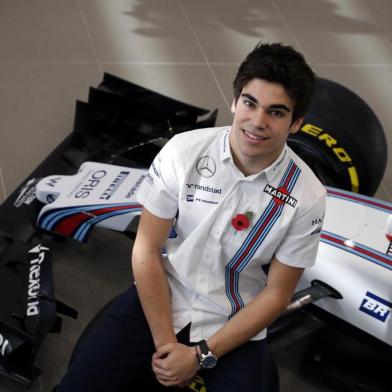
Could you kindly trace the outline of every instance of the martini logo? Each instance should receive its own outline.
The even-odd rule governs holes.
[[[367,292],[360,306],[359,310],[371,316],[372,317],[384,322],[386,321],[390,313],[392,307],[392,303],[369,292]]]
[[[285,203],[293,207],[295,207],[297,203],[297,200],[289,195],[289,193],[286,189],[279,187],[281,188],[275,188],[271,185],[267,184],[264,190],[267,194],[271,195],[276,203],[280,205]]]
[[[9,346],[9,342],[8,340],[4,338],[2,334],[0,334],[0,352],[3,357],[4,357],[7,352],[7,346]]]
[[[35,258],[30,261],[29,276],[28,288],[27,299],[27,307],[26,316],[34,316],[39,314],[39,306],[40,284],[40,279],[41,265],[45,258],[46,253],[44,253],[50,249],[39,244],[33,248],[29,250],[29,253],[34,255]]]

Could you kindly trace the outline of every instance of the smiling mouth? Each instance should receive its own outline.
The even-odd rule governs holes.
[[[259,141],[263,141],[269,139],[268,137],[259,136],[249,132],[244,129],[242,129],[242,130],[246,137],[247,137],[252,140],[256,142]]]

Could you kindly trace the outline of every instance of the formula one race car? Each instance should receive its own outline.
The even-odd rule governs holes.
[[[317,300],[315,306],[392,347],[392,321],[390,314],[392,307],[392,247],[391,243],[392,225],[392,204],[372,198],[335,188],[328,187],[327,207],[324,225],[321,234],[321,242],[315,266],[305,270],[287,313]],[[99,226],[118,231],[131,231],[134,226],[133,222],[140,213],[142,207],[135,199],[136,190],[144,177],[148,176],[148,171],[126,167],[93,162],[84,162],[77,174],[70,176],[50,176],[37,183],[37,197],[41,202],[53,201],[41,210],[38,219],[38,227],[65,236],[70,236],[79,241],[87,241],[88,235],[95,226]],[[357,222],[348,226],[347,222]],[[316,229],[319,222],[314,222]]]
[[[60,328],[58,312],[76,317],[76,311],[55,300],[51,267],[51,242],[60,237],[68,237],[87,243],[91,231],[98,226],[124,233],[133,237],[141,207],[135,199],[136,188],[148,173],[148,167],[163,144],[176,133],[214,125],[217,113],[187,105],[105,73],[104,80],[97,89],[91,88],[88,103],[77,102],[74,132],[27,178],[25,183],[10,196],[0,208],[0,288],[1,292],[0,337],[0,373],[28,385],[36,374],[34,356],[49,330]],[[321,325],[326,325],[308,354],[313,373],[323,374],[328,366],[328,380],[334,380],[341,390],[384,391],[387,383],[384,370],[391,364],[392,356],[392,284],[392,204],[372,197],[380,183],[386,164],[386,141],[381,125],[372,111],[360,98],[342,86],[324,79],[318,79],[315,96],[300,132],[290,137],[289,144],[311,167],[327,187],[328,193],[326,214],[316,266],[306,270],[288,309],[270,328],[271,338],[284,334],[291,336],[287,328],[304,309]],[[367,371],[359,375],[348,363],[360,357]],[[364,147],[357,136],[364,130],[372,135]],[[377,373],[371,373],[367,367],[369,358],[377,363]],[[345,355],[341,353],[342,343],[346,346]],[[330,342],[331,335],[338,347]]]

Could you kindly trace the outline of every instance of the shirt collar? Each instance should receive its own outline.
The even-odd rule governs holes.
[[[267,177],[269,181],[272,181],[282,170],[286,168],[288,160],[290,159],[290,150],[287,145],[288,144],[285,144],[283,149],[279,156],[270,166],[263,170],[263,172],[265,172]]]
[[[232,158],[229,140],[230,127],[226,127],[220,136],[219,145],[219,158],[221,162],[222,162],[227,159]]]

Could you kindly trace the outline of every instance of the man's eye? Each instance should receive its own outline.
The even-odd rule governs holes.
[[[249,107],[253,107],[254,105],[255,104],[251,101],[249,100],[245,100],[243,101],[245,105],[245,106]]]
[[[270,112],[273,117],[275,117],[279,118],[284,116],[284,113],[281,111],[277,110],[273,110]]]

